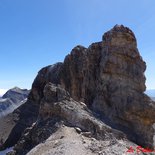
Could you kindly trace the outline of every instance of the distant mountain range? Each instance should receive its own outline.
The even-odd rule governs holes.
[[[25,102],[30,91],[26,89],[21,89],[17,87],[15,87],[9,90],[1,97],[0,98],[0,117],[7,115],[8,113],[12,113],[11,112],[22,104],[25,103]]]

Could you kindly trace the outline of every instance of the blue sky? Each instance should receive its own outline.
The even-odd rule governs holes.
[[[132,29],[137,37],[138,47],[141,54],[147,65],[147,70],[145,74],[147,79],[146,85],[149,90],[155,88],[155,33],[155,0],[116,0],[118,1],[110,0],[0,0],[0,89],[7,89],[16,86],[24,88],[31,88],[31,85],[38,71],[43,67],[59,61],[63,61],[65,56],[70,52],[73,47],[80,44],[88,47],[93,42],[101,41],[103,33],[112,28],[116,24],[122,24]]]

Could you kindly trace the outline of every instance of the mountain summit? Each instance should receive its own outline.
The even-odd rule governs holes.
[[[10,135],[4,144],[3,148],[9,147],[15,145],[14,150],[11,154],[22,155],[27,153],[30,155],[34,155],[40,152],[40,154],[48,154],[58,155],[61,151],[61,154],[69,154],[67,151],[68,149],[75,154],[119,154],[117,155],[124,154],[130,146],[135,146],[139,145],[145,147],[153,148],[155,143],[154,134],[155,136],[155,102],[151,100],[148,96],[144,94],[145,88],[145,78],[144,73],[146,69],[146,65],[139,53],[137,46],[137,42],[134,33],[128,28],[122,25],[116,25],[109,31],[104,34],[101,42],[93,43],[87,48],[79,45],[73,48],[70,54],[67,55],[63,63],[58,63],[45,67],[39,71],[37,76],[33,82],[30,94],[26,103],[24,104],[16,111],[13,113],[18,113],[19,118],[15,126]],[[72,143],[74,139],[69,139],[69,132],[75,138],[75,143]],[[81,149],[82,152],[76,152],[75,148]],[[45,142],[44,145],[40,143]]]

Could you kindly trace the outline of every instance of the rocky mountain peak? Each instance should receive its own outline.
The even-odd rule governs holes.
[[[32,87],[28,100],[20,109],[20,118],[16,127],[20,126],[21,122],[25,122],[25,127],[22,123],[22,128],[18,134],[18,138],[26,127],[30,127],[28,135],[30,135],[28,142],[32,142],[33,146],[39,143],[34,143],[33,139],[36,135],[35,130],[44,131],[45,126],[51,124],[47,121],[55,122],[62,119],[67,125],[68,123],[72,126],[78,126],[83,130],[87,130],[93,134],[95,138],[102,137],[106,131],[104,127],[102,128],[103,122],[114,128],[121,131],[131,140],[142,146],[151,148],[155,143],[154,137],[155,133],[154,127],[155,119],[155,102],[151,100],[148,96],[144,94],[145,88],[145,78],[144,74],[146,67],[146,65],[139,53],[134,33],[128,28],[122,25],[117,25],[103,35],[103,41],[91,44],[88,48],[81,46],[77,46],[72,49],[71,53],[66,56],[63,63],[58,63],[45,67],[39,71],[37,76],[34,81]],[[23,136],[18,143],[17,151],[23,151],[27,146],[28,148],[27,142],[23,141],[28,138]],[[10,136],[8,140],[9,145],[14,137]],[[101,121],[96,123],[96,116]],[[36,121],[36,126],[34,127],[31,125]],[[21,111],[27,111],[29,115],[23,112]],[[8,146],[7,142],[4,146]]]
[[[137,42],[134,34],[129,28],[122,25],[115,25],[112,29],[104,34],[102,38],[103,42],[107,45],[114,46],[131,46],[135,47],[137,46]]]

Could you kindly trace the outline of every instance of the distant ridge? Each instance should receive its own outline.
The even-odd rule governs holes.
[[[8,90],[0,99],[0,117],[7,115],[8,113],[12,113],[11,112],[22,104],[25,103],[25,102],[30,91],[26,89],[21,89],[17,87],[15,87],[13,88]]]

